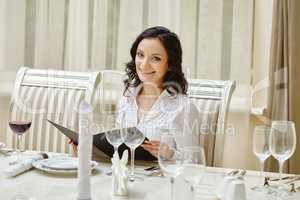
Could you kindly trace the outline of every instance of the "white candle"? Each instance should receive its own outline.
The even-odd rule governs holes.
[[[79,134],[78,155],[79,159],[78,184],[78,200],[91,200],[91,184],[90,180],[91,172],[91,167],[90,163],[92,154],[92,145],[93,135],[90,129],[93,117],[92,116],[92,106],[85,101],[80,102],[79,111]]]

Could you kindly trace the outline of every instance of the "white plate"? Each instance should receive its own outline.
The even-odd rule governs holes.
[[[60,174],[70,174],[77,173],[78,169],[78,158],[71,157],[67,157],[59,158],[55,157],[57,158],[51,158],[37,161],[33,163],[33,166],[38,169],[49,173]],[[98,164],[97,162],[93,161],[91,161],[91,168],[94,169]]]
[[[40,163],[44,166],[42,167],[46,167],[50,169],[59,170],[77,170],[78,168],[78,159],[76,158],[68,157],[64,157],[62,158],[48,159],[42,160],[44,161]]]

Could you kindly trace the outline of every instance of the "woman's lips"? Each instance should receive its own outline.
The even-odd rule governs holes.
[[[145,75],[150,75],[156,73],[154,71],[152,72],[140,72]]]

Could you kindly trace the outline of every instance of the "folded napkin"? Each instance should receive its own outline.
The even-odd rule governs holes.
[[[85,101],[82,101],[79,106],[79,134],[78,155],[79,159],[78,160],[79,164],[78,177],[78,200],[90,200],[91,198],[91,184],[90,180],[91,172],[91,165],[90,165],[92,149],[92,143],[93,137],[92,132],[90,129],[92,121],[92,106]]]
[[[128,194],[128,188],[127,183],[128,179],[127,174],[128,174],[128,170],[126,166],[128,159],[128,150],[125,150],[121,159],[120,161],[119,155],[117,151],[115,152],[112,159],[111,158],[112,166],[112,171],[113,179],[112,183],[113,191],[113,195],[120,196],[127,196]]]
[[[48,158],[48,155],[44,153],[39,154],[35,155],[29,157],[18,163],[9,167],[8,169],[4,170],[4,173],[6,177],[13,177],[18,175],[32,168],[33,167],[32,164],[33,163],[36,161],[43,159]]]

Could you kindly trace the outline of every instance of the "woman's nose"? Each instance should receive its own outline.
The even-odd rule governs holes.
[[[147,68],[148,66],[148,60],[145,58],[141,60],[140,64],[140,68],[143,69]]]

